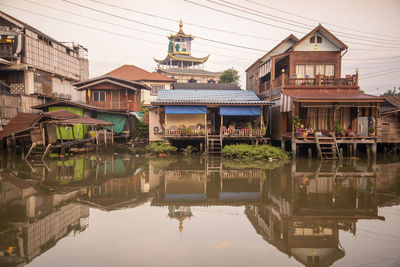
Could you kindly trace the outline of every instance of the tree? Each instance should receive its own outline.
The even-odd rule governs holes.
[[[232,84],[239,85],[240,77],[237,70],[231,68],[222,72],[222,73],[220,76],[219,84],[220,83],[228,83]]]
[[[383,95],[380,96],[393,96],[400,95],[400,92],[398,92],[397,93],[396,88],[395,85],[393,91],[392,89],[388,89]]]

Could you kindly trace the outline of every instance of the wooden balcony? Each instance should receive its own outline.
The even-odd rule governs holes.
[[[358,88],[358,73],[352,75],[348,75],[344,78],[338,78],[319,75],[313,78],[300,78],[288,77],[284,73],[275,79],[271,81],[267,81],[260,84],[259,88],[259,92],[262,93],[277,88],[291,88],[295,89],[308,88],[327,88],[325,89],[341,87],[342,88],[350,88],[348,89]]]

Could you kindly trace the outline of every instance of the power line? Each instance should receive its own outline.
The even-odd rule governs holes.
[[[259,36],[253,35],[237,32],[230,31],[218,28],[201,25],[188,22],[185,22],[185,24],[209,30],[212,30],[231,34],[260,39],[272,41],[280,41],[280,40],[263,37]],[[179,20],[177,20],[161,16],[148,13],[129,8],[116,5],[96,0],[88,0],[99,4],[100,4],[128,11],[133,12],[151,17],[156,18],[162,19],[168,21],[179,23]]]
[[[8,5],[9,4],[3,4],[3,5],[13,9],[20,10],[29,13],[34,14],[40,17],[45,17],[54,20],[59,21],[70,24],[102,32],[131,39],[136,41],[137,40],[143,41],[148,43],[160,45],[164,47],[167,46],[163,43],[154,41],[142,38],[134,37],[130,35],[123,34],[109,31],[102,29],[82,24],[58,18],[53,17],[29,10]],[[215,53],[212,54],[227,57],[236,58],[240,60],[249,60],[244,58],[231,56]],[[193,50],[196,51],[200,52],[204,52],[206,51],[197,50]],[[85,17],[89,19],[91,18],[87,17]]]
[[[379,36],[393,37],[400,38],[399,36],[388,35],[384,34],[374,33],[366,31],[359,30],[348,27],[338,25],[325,22],[311,18],[303,16],[290,12],[273,7],[263,4],[257,2],[252,0],[243,0],[260,6],[261,6],[287,14],[304,19],[312,21],[319,23],[321,23],[339,28],[340,28],[357,32],[365,33],[367,34]],[[381,39],[384,40],[388,40],[389,42],[389,39]]]
[[[222,13],[247,20],[258,23],[286,30],[292,32],[297,32],[302,34],[306,34],[305,33],[297,30],[291,29],[285,27],[279,26],[254,19],[235,14],[219,9],[215,8],[205,5],[193,2],[189,0],[183,0],[186,2],[199,6],[216,11]],[[349,41],[345,41],[348,43],[356,44],[360,45],[369,46],[379,47],[390,48],[396,48],[398,49],[400,47],[394,47],[370,44],[366,44],[357,42]],[[253,14],[245,11],[241,11],[243,12],[251,14]],[[217,4],[225,6],[227,5],[225,5],[217,3]],[[235,9],[235,8],[230,7],[230,8]],[[209,1],[211,0],[206,0]]]
[[[400,56],[393,56],[391,57],[374,58],[366,58],[360,59],[348,58],[342,59],[345,60],[378,60],[387,59],[400,58]]]
[[[173,32],[173,30],[168,29],[150,24],[135,20],[121,16],[111,13],[103,11],[90,7],[76,3],[73,2],[68,0],[62,0],[62,1],[84,8],[100,13],[105,14],[111,16],[129,21],[143,25],[154,28],[159,29],[170,32]],[[233,44],[225,42],[214,40],[209,38],[201,37],[197,36],[197,38],[203,40],[216,43],[230,46],[240,48],[256,51],[262,52],[266,52],[265,50],[261,49],[254,48],[238,45]]]
[[[399,70],[392,71],[379,74],[373,75],[366,77],[361,77],[358,79],[367,79],[379,76],[390,74],[400,72],[400,68]]]
[[[390,71],[399,70],[400,70],[400,67],[396,67],[396,68],[387,69],[376,72],[369,73],[363,74],[363,76],[367,76],[375,74],[377,74]]]
[[[242,16],[218,9],[214,8],[204,5],[194,2],[187,0],[183,0],[186,2],[199,6],[216,11],[222,13],[227,14],[232,16],[241,18],[247,20],[251,21],[265,25],[278,28],[292,32],[297,32],[303,34],[305,33],[300,31],[299,31],[276,25],[260,21]]]
[[[230,2],[225,0],[219,0],[219,1],[230,4],[231,5],[237,7],[239,7],[245,10],[242,10],[218,3],[216,1],[210,0],[205,0],[209,2],[210,2],[240,11],[267,19],[272,20],[291,25],[298,27],[301,27],[307,29],[314,28],[314,26],[312,25],[307,24],[299,22],[273,15],[269,14],[256,10],[236,4]],[[332,32],[336,33],[337,36],[347,38],[351,38],[355,40],[359,40],[363,41],[379,43],[391,45],[395,45],[400,41],[396,40],[386,40],[392,43],[384,42],[386,41],[381,39],[383,38],[377,38],[366,36],[365,36],[343,32],[342,31],[332,30]],[[257,13],[263,14],[262,16],[246,11],[246,10],[250,10]],[[272,19],[263,15],[273,16],[271,17],[279,18],[279,20]],[[290,21],[294,23],[289,23],[286,21]],[[304,26],[295,25],[299,24]],[[361,38],[356,38],[358,37],[363,37]],[[297,24],[292,24],[295,23]]]
[[[88,19],[112,25],[119,27],[137,31],[155,36],[159,37],[162,36],[162,35],[142,30],[131,27],[124,25],[119,24],[108,21],[103,20],[82,15],[78,13],[73,12],[62,9],[57,8],[40,3],[30,0],[23,0],[37,5],[51,9],[57,10],[65,13],[70,14]],[[207,44],[208,48],[209,47],[212,47],[220,49],[228,50],[233,51],[239,53],[243,53],[243,51],[240,51],[226,48],[222,48],[220,47]],[[259,55],[259,53],[247,52],[246,53],[246,54],[250,54]],[[244,58],[236,57],[237,58],[243,60],[244,60]],[[201,51],[199,52],[205,52],[203,51],[199,50]],[[206,45],[206,44],[202,44],[205,45]]]

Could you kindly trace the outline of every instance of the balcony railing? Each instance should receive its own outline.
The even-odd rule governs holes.
[[[262,136],[263,134],[263,133],[262,129],[252,129],[251,131],[248,129],[225,129],[221,130],[222,137],[239,137],[258,136]]]
[[[317,75],[316,77],[311,78],[307,78],[287,77],[287,75],[283,73],[283,74],[275,78],[274,80],[265,82],[260,84],[259,88],[261,93],[262,93],[268,90],[274,89],[280,87],[297,87],[326,88],[338,86],[343,86],[347,87],[354,86],[358,86],[358,75],[357,73],[353,75],[348,75],[344,78],[338,78],[325,76],[321,75]]]

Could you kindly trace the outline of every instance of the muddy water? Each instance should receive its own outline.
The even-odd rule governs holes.
[[[0,176],[0,266],[202,266],[399,266],[400,259],[400,164],[398,159],[350,160],[339,163],[299,158],[295,161],[285,163],[249,162],[222,160],[217,157],[168,157],[147,159],[122,152],[104,154],[92,154],[40,162],[28,162],[12,157],[2,157]]]

